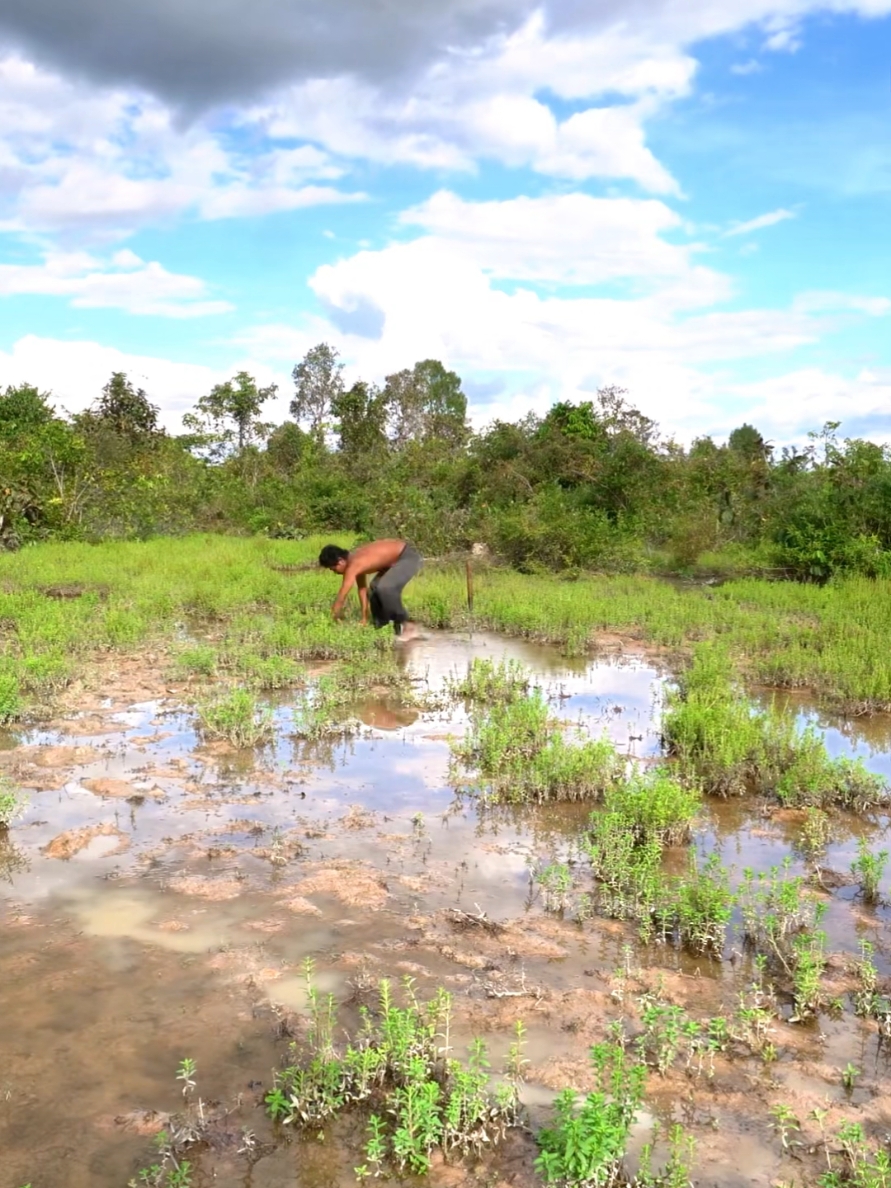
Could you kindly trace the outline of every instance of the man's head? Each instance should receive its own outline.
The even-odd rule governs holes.
[[[319,556],[319,566],[342,575],[346,569],[349,556],[348,550],[333,544],[329,544],[322,549]]]

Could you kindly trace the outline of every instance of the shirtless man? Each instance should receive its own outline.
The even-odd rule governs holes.
[[[402,540],[386,539],[365,544],[350,552],[332,543],[323,548],[319,557],[319,565],[343,577],[342,584],[332,607],[332,614],[335,620],[339,618],[350,590],[356,586],[362,613],[362,625],[367,624],[370,612],[375,629],[392,623],[395,635],[405,641],[417,636],[416,628],[410,623],[402,601],[402,592],[408,581],[418,573],[423,563],[420,553],[410,544]],[[366,577],[370,574],[376,575],[371,581],[369,590]]]

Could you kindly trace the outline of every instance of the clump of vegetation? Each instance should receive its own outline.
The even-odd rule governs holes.
[[[4,775],[0,774],[0,834],[5,833],[11,824],[23,814],[27,806],[27,801],[25,797],[15,786],[9,778]]]
[[[128,1183],[128,1188],[190,1188],[193,1183],[193,1165],[185,1156],[188,1151],[202,1143],[209,1119],[201,1098],[193,1099],[197,1086],[195,1081],[196,1065],[192,1059],[186,1058],[180,1063],[176,1078],[181,1084],[184,1107],[182,1112],[171,1117],[167,1127],[159,1132],[155,1139],[156,1161],[148,1167],[142,1169]]]
[[[565,801],[601,798],[621,777],[622,763],[609,740],[571,739],[567,726],[553,718],[539,690],[529,695],[473,710],[467,737],[452,748],[463,764],[478,770],[487,796],[497,803]]]
[[[275,1085],[265,1099],[270,1117],[284,1125],[318,1127],[350,1107],[369,1111],[366,1162],[356,1170],[360,1178],[380,1174],[390,1163],[399,1171],[425,1175],[435,1149],[454,1155],[478,1153],[498,1142],[519,1119],[517,1082],[522,1066],[523,1029],[520,1025],[508,1058],[505,1081],[493,1091],[489,1084],[489,1063],[483,1042],[474,1040],[466,1063],[452,1056],[449,1041],[451,997],[441,989],[430,1002],[418,1001],[410,978],[404,979],[405,1005],[396,1004],[389,981],[380,982],[377,1010],[361,1007],[361,1028],[340,1051],[335,1043],[336,1011],[332,995],[321,996],[313,984],[312,961],[306,961],[306,975],[310,1022],[308,1045],[301,1050],[291,1045],[293,1063],[276,1073]]]
[[[590,1049],[597,1088],[583,1098],[572,1088],[564,1089],[555,1099],[553,1124],[537,1134],[540,1153],[535,1165],[546,1184],[569,1188],[610,1188],[621,1183],[631,1188],[684,1188],[689,1182],[689,1158],[691,1143],[679,1127],[673,1128],[669,1136],[671,1155],[665,1168],[654,1172],[651,1165],[652,1147],[644,1149],[639,1174],[629,1177],[624,1167],[629,1134],[642,1103],[646,1069],[645,1064],[631,1056],[618,1043],[603,1043]]]
[[[868,840],[862,836],[858,841],[858,855],[851,865],[851,870],[854,876],[859,880],[864,901],[871,904],[877,903],[880,898],[879,889],[889,855],[887,850],[882,850],[875,854],[870,850]]]
[[[822,1174],[817,1181],[819,1188],[891,1188],[891,1156],[886,1146],[876,1147],[868,1142],[860,1123],[845,1123],[834,1137],[834,1151],[824,1135],[824,1147],[829,1170]]]
[[[790,875],[791,862],[787,859],[782,865],[756,875],[747,869],[738,893],[744,939],[750,947],[790,981],[795,1012],[790,1021],[799,1021],[813,1016],[827,1001],[820,982],[826,963],[826,935],[819,927],[828,906],[806,890],[803,877]]]
[[[693,822],[701,807],[701,796],[698,787],[678,781],[667,767],[654,767],[643,774],[638,772],[605,790],[603,816],[611,814],[616,820],[609,827],[630,831],[636,844],[654,840],[663,846],[677,845],[689,839]]]
[[[447,688],[453,697],[464,700],[470,705],[484,705],[513,702],[528,693],[531,683],[528,671],[518,661],[510,659],[497,662],[487,658],[474,657],[463,677],[452,676],[447,683]]]
[[[272,711],[260,706],[254,692],[246,688],[236,688],[212,696],[198,703],[198,728],[204,736],[211,739],[224,739],[237,748],[248,748],[256,746],[270,738],[274,732]]]
[[[867,771],[859,760],[831,759],[819,734],[811,726],[799,733],[793,717],[773,707],[757,710],[739,689],[728,653],[715,645],[697,647],[692,664],[679,680],[677,690],[670,697],[662,728],[668,746],[684,773],[699,780],[707,793],[723,796],[742,794],[749,791],[776,796],[785,807],[827,807],[833,805],[859,811],[885,801],[889,792],[884,779]]]

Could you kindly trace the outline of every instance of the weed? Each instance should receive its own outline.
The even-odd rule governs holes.
[[[0,833],[4,833],[9,827],[11,823],[17,819],[26,811],[27,801],[24,795],[17,790],[8,777],[0,774]]]
[[[869,1146],[862,1127],[859,1123],[846,1123],[837,1131],[836,1140],[841,1149],[841,1167],[833,1166],[833,1153],[824,1138],[824,1143],[829,1170],[818,1179],[819,1188],[891,1188],[891,1158],[885,1146],[876,1149]]]
[[[812,861],[824,853],[831,839],[831,820],[828,814],[821,809],[812,806],[805,809],[805,817],[797,841],[798,848],[806,858]]]
[[[852,1092],[857,1078],[861,1075],[861,1071],[856,1066],[849,1062],[842,1072],[842,1082],[845,1089],[848,1093]]]
[[[680,677],[677,690],[671,694],[662,729],[670,752],[677,758],[681,771],[701,780],[705,792],[723,796],[741,794],[750,790],[773,795],[787,807],[826,807],[834,804],[857,812],[886,801],[889,789],[882,778],[867,771],[859,760],[830,758],[820,735],[811,726],[799,733],[792,716],[775,708],[757,709],[746,699],[735,680],[729,653],[713,644],[697,648],[691,667]]]
[[[875,854],[870,851],[868,840],[862,836],[858,841],[858,855],[851,865],[852,874],[860,881],[862,895],[865,902],[873,904],[880,900],[879,889],[884,872],[888,857],[888,850],[882,850]]]
[[[773,1120],[772,1125],[781,1140],[784,1150],[790,1150],[790,1137],[801,1130],[800,1123],[791,1108],[784,1104],[777,1104],[771,1108],[770,1112]]]
[[[554,863],[544,867],[538,871],[535,877],[537,883],[541,886],[543,895],[543,904],[546,911],[562,912],[566,910],[573,885],[572,873],[567,865],[563,863]]]
[[[489,798],[499,803],[560,800],[599,799],[620,777],[621,763],[611,743],[607,739],[573,742],[568,738],[566,728],[551,717],[540,691],[534,690],[531,695],[474,709],[467,738],[453,745],[455,756],[467,766],[477,768]]]
[[[195,1103],[188,1101],[196,1089],[195,1075],[196,1067],[194,1060],[187,1058],[181,1062],[175,1078],[182,1083],[182,1096],[188,1102],[183,1113],[172,1116],[167,1127],[156,1136],[157,1161],[142,1169],[128,1183],[128,1188],[191,1188],[193,1169],[191,1162],[184,1157],[186,1152],[205,1141],[206,1129],[210,1119],[206,1113],[205,1104],[199,1096]]]
[[[632,777],[606,789],[604,795],[604,811],[620,818],[620,827],[630,831],[636,842],[656,841],[661,845],[677,845],[689,838],[693,821],[701,806],[701,796],[698,789],[681,783],[665,767],[656,767],[643,774],[635,773]]]
[[[396,1005],[389,981],[379,983],[377,1011],[360,1008],[361,1027],[340,1053],[333,1042],[337,1014],[331,996],[320,996],[312,985],[312,962],[306,966],[309,1025],[307,1052],[278,1073],[265,1103],[271,1118],[284,1124],[318,1127],[348,1107],[371,1108],[365,1163],[356,1170],[360,1178],[379,1174],[386,1160],[394,1163],[398,1170],[423,1175],[437,1146],[447,1153],[479,1152],[487,1145],[498,1141],[519,1118],[516,1079],[523,1064],[522,1047],[524,1033],[520,1028],[509,1058],[506,1083],[493,1092],[489,1087],[489,1066],[483,1042],[473,1041],[466,1064],[449,1055],[450,997],[441,990],[427,1003],[417,1001],[411,979],[404,981],[405,1006]]]
[[[260,708],[254,693],[244,688],[235,688],[230,691],[212,696],[198,703],[198,725],[202,733],[208,738],[221,738],[240,748],[253,747],[269,738],[274,730],[271,710]]]
[[[548,1184],[557,1184],[572,1188],[599,1188],[617,1183],[621,1174],[629,1132],[643,1099],[645,1065],[631,1059],[616,1045],[600,1044],[590,1050],[598,1088],[580,1101],[577,1092],[571,1089],[563,1090],[554,1101],[554,1125],[540,1132],[537,1139],[540,1149],[536,1167]]]
[[[486,658],[473,658],[463,678],[453,677],[448,680],[447,687],[452,696],[466,701],[470,705],[486,705],[494,703],[509,703],[528,693],[531,683],[528,673],[517,660],[494,661]]]

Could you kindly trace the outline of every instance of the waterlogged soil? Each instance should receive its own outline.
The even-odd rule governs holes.
[[[579,893],[588,887],[576,840],[588,813],[583,807],[481,809],[470,795],[456,795],[448,740],[466,725],[460,706],[422,713],[373,694],[354,705],[355,732],[312,745],[294,737],[289,699],[278,699],[275,743],[254,753],[201,742],[185,704],[186,687],[165,682],[163,656],[143,656],[97,672],[67,695],[58,719],[45,728],[0,736],[0,768],[30,793],[29,809],[0,842],[0,1152],[0,1188],[120,1188],[152,1158],[152,1137],[182,1102],[175,1068],[186,1055],[196,1060],[198,1088],[214,1120],[196,1164],[196,1184],[232,1188],[324,1188],[353,1184],[361,1137],[356,1120],[344,1119],[326,1138],[286,1142],[264,1119],[261,1102],[290,1039],[305,1034],[303,961],[314,958],[317,986],[342,1002],[346,1026],[377,979],[412,977],[422,997],[442,985],[454,995],[453,1043],[458,1051],[475,1035],[484,1037],[497,1072],[520,1018],[528,1033],[525,1101],[533,1128],[545,1121],[557,1091],[593,1087],[586,1050],[622,1018],[633,1035],[641,996],[653,993],[701,1018],[731,1014],[755,972],[732,938],[721,961],[684,956],[667,946],[641,946],[625,925],[548,910],[532,873],[547,861],[567,861]],[[820,1170],[809,1112],[828,1109],[828,1130],[851,1118],[877,1136],[891,1128],[889,1058],[872,1024],[845,1010],[797,1025],[783,1003],[772,1029],[777,1061],[719,1055],[712,1070],[652,1073],[634,1146],[646,1141],[654,1120],[683,1123],[696,1139],[694,1181],[722,1187],[814,1182]],[[399,651],[418,688],[434,693],[475,656],[516,658],[533,671],[562,717],[609,736],[628,758],[650,763],[661,755],[660,714],[668,675],[651,655],[630,653],[614,639],[593,660],[569,661],[552,650],[491,636],[433,635]],[[886,907],[865,908],[848,873],[860,835],[881,850],[887,820],[839,819],[823,864],[831,958],[825,984],[842,1000],[852,985],[848,960],[863,939],[874,945],[881,978],[891,975]],[[694,843],[735,869],[765,870],[789,857],[801,869],[795,842],[801,818],[741,800],[711,804]],[[535,1148],[529,1133],[520,1132],[479,1167],[434,1166],[431,1184],[532,1185]],[[795,709],[825,732],[832,753],[860,754],[872,769],[891,775],[891,722],[825,720],[801,699]],[[805,1127],[786,1151],[771,1123],[771,1107],[787,1104]],[[860,1070],[853,1092],[845,1091],[840,1072],[850,1062]]]

